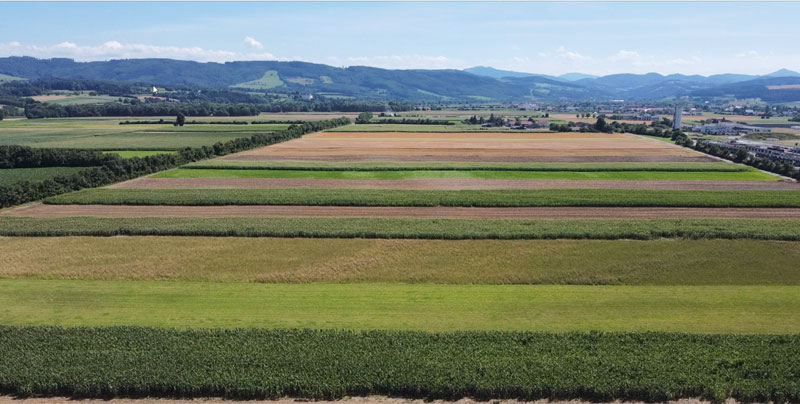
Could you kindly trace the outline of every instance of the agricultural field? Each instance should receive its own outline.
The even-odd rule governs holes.
[[[40,181],[62,175],[69,175],[84,169],[88,167],[36,167],[34,168],[20,168],[0,169],[0,185],[7,185],[21,181]]]
[[[20,369],[0,363],[7,392],[82,397],[282,398],[327,399],[372,395],[432,399],[558,399],[667,401],[681,398],[714,400],[799,401],[800,331],[800,185],[791,180],[718,159],[660,140],[627,134],[476,131],[437,131],[422,125],[369,125],[369,132],[351,132],[348,125],[98,188],[80,190],[0,212],[0,355],[17,359]],[[147,125],[118,125],[129,130],[147,130]]]
[[[211,146],[215,143],[272,131],[285,129],[289,124],[223,125],[210,124],[176,127],[169,124],[155,124],[119,125],[120,121],[153,120],[163,119],[167,122],[174,121],[175,117],[129,117],[127,118],[76,118],[0,121],[0,145],[17,145],[46,148],[81,148],[114,151],[166,151],[189,147]]]
[[[45,102],[60,105],[74,105],[95,104],[99,104],[115,102],[119,99],[119,97],[104,95],[89,95],[87,91],[79,94],[67,94],[45,95],[30,97],[36,101]]]

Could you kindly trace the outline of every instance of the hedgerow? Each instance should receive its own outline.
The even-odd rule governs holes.
[[[108,218],[86,217],[45,218],[0,216],[0,236],[106,236],[129,235],[265,237],[350,238],[456,239],[625,239],[648,240],[663,238],[704,239],[750,239],[800,241],[800,220],[792,219],[598,219],[498,219],[488,220],[389,218],[318,218],[236,217],[201,218],[194,217],[144,218]]]
[[[286,397],[317,399],[337,399],[349,396],[383,395],[412,398],[441,399],[582,399],[596,401],[633,400],[660,402],[682,398],[698,398],[719,401],[732,398],[747,402],[800,402],[800,335],[693,335],[673,333],[610,333],[462,332],[432,333],[408,331],[269,330],[263,329],[182,330],[129,327],[93,328],[23,327],[0,326],[0,392],[20,396],[63,396],[77,398],[144,397],[267,399]]]
[[[45,203],[56,204],[156,205],[212,206],[217,205],[295,205],[358,206],[411,206],[422,207],[445,206],[470,207],[546,207],[573,206],[602,207],[800,207],[800,191],[717,191],[582,189],[428,191],[361,189],[310,189],[298,188],[276,189],[203,189],[202,193],[194,189],[102,189],[90,189],[45,199]]]
[[[60,176],[40,182],[23,181],[15,184],[0,186],[0,208],[16,205],[79,189],[96,187],[133,178],[176,167],[191,162],[273,144],[300,137],[307,133],[349,124],[349,118],[340,118],[335,120],[306,122],[300,125],[293,125],[284,130],[274,132],[257,134],[250,137],[234,139],[224,143],[220,142],[213,145],[194,148],[183,148],[174,153],[124,159],[118,155],[78,149],[38,149],[20,146],[0,146],[0,168],[64,166],[98,166],[72,175]]]

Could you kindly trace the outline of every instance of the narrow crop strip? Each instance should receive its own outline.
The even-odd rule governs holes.
[[[698,191],[652,190],[577,189],[488,191],[480,190],[450,191],[422,191],[355,189],[203,189],[201,193],[194,189],[104,189],[89,189],[45,199],[45,203],[54,204],[156,205],[212,206],[217,205],[299,205],[330,206],[420,206],[493,207],[551,207],[572,206],[617,207],[800,207],[800,191]]]
[[[78,217],[58,218],[0,217],[0,236],[105,236],[128,235],[265,237],[359,238],[448,239],[624,239],[648,240],[663,238],[704,239],[750,239],[800,241],[800,220],[764,219],[605,219],[481,220],[453,219],[369,218],[267,218],[263,217],[203,218],[180,217],[170,218],[112,218]]]

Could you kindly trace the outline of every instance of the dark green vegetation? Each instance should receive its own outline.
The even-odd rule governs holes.
[[[306,122],[300,125],[291,125],[287,129],[271,133],[257,133],[251,136],[238,138],[223,143],[219,142],[210,147],[184,148],[173,154],[161,154],[125,159],[117,155],[77,149],[38,149],[16,146],[0,146],[0,167],[39,167],[73,165],[99,165],[99,167],[83,170],[71,176],[61,176],[38,182],[20,182],[6,186],[0,186],[0,207],[12,206],[54,195],[89,187],[95,187],[133,178],[176,167],[191,162],[285,141],[299,137],[307,133],[350,123],[346,117],[327,121]],[[83,164],[66,164],[61,161],[79,161]],[[101,164],[87,164],[98,160]]]
[[[767,181],[780,179],[778,177],[755,170],[743,171],[704,172],[700,171],[691,172],[669,171],[664,172],[654,171],[600,171],[596,172],[582,171],[535,171],[531,170],[517,171],[469,170],[465,171],[453,170],[421,170],[417,171],[405,170],[353,171],[331,170],[276,170],[254,169],[250,170],[236,169],[176,169],[154,175],[155,178],[300,178],[327,179],[386,180],[428,178],[463,178],[517,180],[531,179],[562,180],[695,180],[718,181]]]
[[[104,236],[127,235],[217,236],[268,237],[371,238],[448,239],[620,239],[650,240],[662,238],[800,240],[800,221],[780,219],[574,219],[506,220],[428,219],[392,218],[195,218],[188,217],[162,218],[106,218],[84,217],[54,218],[8,217],[0,216],[0,236]]]
[[[4,393],[20,395],[54,395],[74,397],[152,396],[195,397],[217,396],[240,399],[295,397],[328,399],[375,394],[394,396],[456,399],[467,396],[486,400],[500,398],[537,399],[645,400],[658,401],[698,397],[720,401],[730,397],[745,401],[797,402],[800,398],[800,339],[796,336],[712,336],[659,333],[634,334],[588,333],[461,332],[434,334],[418,332],[377,331],[365,332],[294,330],[171,330],[127,327],[103,328],[0,327],[0,373]]]
[[[312,283],[286,284],[226,282],[0,279],[0,323],[10,325],[107,326],[129,325],[186,328],[197,327],[323,328],[328,329],[454,331],[458,330],[579,331],[655,331],[701,333],[748,333],[787,334],[800,332],[800,297],[795,286],[706,286],[464,285],[404,284],[397,283],[341,284]]]
[[[22,181],[29,181],[34,182],[53,178],[57,176],[69,176],[77,173],[86,167],[39,167],[35,168],[14,168],[6,169],[0,168],[0,186],[9,185]]]
[[[685,286],[694,285],[800,285],[800,272],[796,269],[800,258],[800,242],[745,240],[521,240],[459,240],[260,238],[224,237],[123,236],[119,237],[13,237],[0,240],[0,254],[3,258],[0,278],[115,280],[153,280],[287,283],[361,283],[368,287],[373,283],[633,285]]]
[[[700,163],[676,163],[664,162],[642,163],[476,163],[450,162],[393,162],[389,161],[359,162],[294,161],[288,161],[215,159],[206,161],[191,163],[181,167],[185,169],[242,169],[289,170],[360,171],[402,171],[445,170],[468,171],[477,170],[500,171],[556,171],[589,172],[644,171],[683,172],[740,172],[753,170],[743,165],[718,162]]]
[[[568,206],[623,207],[800,207],[800,191],[701,191],[582,189],[512,190],[487,191],[481,190],[451,191],[423,191],[352,189],[205,189],[200,193],[195,189],[119,189],[103,188],[85,190],[46,199],[45,203],[56,204],[160,205],[318,205],[341,206],[449,206],[502,207]]]

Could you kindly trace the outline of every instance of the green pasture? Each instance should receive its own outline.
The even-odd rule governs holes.
[[[366,287],[356,284],[278,284],[151,281],[1,279],[0,285],[0,323],[8,325],[111,326],[121,325],[188,328],[237,328],[241,327],[339,329],[364,330],[374,329],[440,331],[471,330],[544,331],[666,331],[696,333],[760,333],[775,334],[800,332],[800,295],[796,286],[590,286],[377,284]]]
[[[514,180],[695,180],[718,181],[763,181],[778,180],[779,177],[759,171],[753,170],[737,172],[683,172],[669,171],[665,172],[653,171],[601,171],[597,172],[577,171],[486,171],[473,170],[467,171],[446,170],[442,171],[432,170],[406,171],[340,171],[274,170],[256,169],[252,170],[232,169],[175,169],[153,175],[154,178],[292,178],[319,179],[366,180],[392,180],[442,178],[460,178]]]

